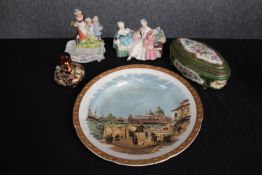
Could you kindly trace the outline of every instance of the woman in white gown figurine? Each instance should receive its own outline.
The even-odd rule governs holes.
[[[144,45],[144,40],[147,35],[148,32],[152,30],[148,25],[147,21],[146,19],[142,19],[140,20],[141,26],[140,30],[134,33],[133,43],[130,46],[129,51],[128,49],[129,54],[129,58],[128,56],[127,61],[132,60],[130,59],[135,58],[139,60],[147,60],[146,57],[146,49]]]

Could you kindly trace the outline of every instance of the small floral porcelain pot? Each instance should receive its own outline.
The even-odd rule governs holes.
[[[221,89],[226,85],[229,78],[231,74],[230,68],[228,64],[224,58],[216,51],[205,44],[192,40],[184,38],[180,38],[175,40],[174,40],[170,47],[170,53],[171,63],[187,78],[202,85],[205,89],[207,87],[215,89]]]
[[[61,54],[59,59],[60,63],[60,65],[57,65],[54,72],[54,80],[56,83],[65,87],[74,87],[79,83],[82,81],[85,76],[85,70],[83,66],[79,64],[72,61],[71,58],[70,54],[65,52]]]

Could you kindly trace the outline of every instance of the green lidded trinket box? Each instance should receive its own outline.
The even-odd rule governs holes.
[[[173,41],[170,47],[170,53],[171,63],[187,78],[202,85],[205,89],[207,87],[215,89],[221,89],[226,85],[231,73],[229,66],[225,59],[216,51],[205,44],[189,39],[184,38],[180,38]]]

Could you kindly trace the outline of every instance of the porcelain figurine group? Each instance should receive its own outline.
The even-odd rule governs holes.
[[[82,13],[79,9],[76,9],[74,13],[76,20],[76,21],[71,22],[71,25],[77,28],[77,33],[76,38],[77,46],[83,48],[93,48],[101,45],[101,36],[103,28],[101,24],[100,25],[99,20],[97,16],[94,16],[92,19],[89,17],[85,19]]]
[[[92,18],[89,17],[85,18],[81,10],[77,9],[74,12],[75,17],[75,21],[71,22],[71,25],[76,28],[76,36],[75,40],[72,40],[67,43],[65,51],[66,52],[70,53],[71,57],[73,61],[83,63],[87,63],[95,60],[100,61],[104,59],[105,48],[104,47],[104,42],[101,38],[103,27],[99,22],[97,15]]]
[[[85,18],[81,10],[77,9],[74,11],[75,21],[71,22],[71,26],[76,28],[76,38],[67,42],[65,50],[66,55],[61,56],[60,60],[68,60],[66,61],[60,61],[61,65],[57,66],[55,73],[55,82],[64,86],[70,86],[75,85],[82,80],[85,74],[84,69],[81,65],[76,63],[87,63],[93,61],[100,61],[106,58],[104,56],[105,51],[104,42],[101,38],[103,27],[100,23],[97,16]],[[184,76],[200,84],[205,87],[210,87],[216,89],[220,89],[225,86],[230,75],[231,74],[230,69],[226,61],[219,53],[202,43],[184,38],[181,38],[176,40],[172,43],[170,48],[171,62]],[[113,43],[113,47],[116,51],[117,57],[123,58],[127,58],[127,62],[133,58],[140,60],[154,60],[162,57],[163,44],[167,41],[163,30],[159,27],[154,28],[150,28],[146,19],[141,19],[140,22],[141,27],[137,30],[132,30],[125,27],[125,23],[121,21],[117,22],[118,30],[114,36]]]
[[[166,42],[166,38],[164,34],[163,30],[158,27],[154,29],[150,28],[146,19],[141,19],[140,22],[141,26],[139,30],[135,31],[128,29],[130,28],[125,28],[125,24],[121,21],[117,23],[119,29],[114,36],[113,45],[113,46],[116,50],[117,56],[120,57],[129,57],[127,58],[128,62],[132,58],[134,58],[140,60],[154,60],[161,57],[162,53],[163,44]]]

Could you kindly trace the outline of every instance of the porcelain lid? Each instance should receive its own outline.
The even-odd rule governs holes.
[[[213,64],[217,64],[221,65],[223,64],[223,60],[214,50],[209,48],[209,47],[202,43],[192,40],[184,38],[180,38],[179,40],[182,45],[186,51],[187,51],[196,55],[197,59],[200,59]]]

